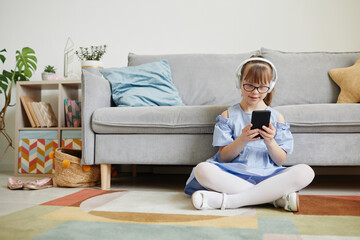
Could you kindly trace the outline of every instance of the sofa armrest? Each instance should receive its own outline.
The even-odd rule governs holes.
[[[99,108],[111,106],[111,88],[109,82],[105,79],[102,76],[98,70],[92,71],[87,70],[83,70],[82,75],[82,112],[81,110],[82,118],[82,158],[81,162],[85,165],[91,165],[95,164],[95,134],[92,129],[91,122],[92,115],[95,110]]]

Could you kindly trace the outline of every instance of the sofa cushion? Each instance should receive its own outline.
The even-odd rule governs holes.
[[[181,98],[185,105],[232,105],[240,101],[241,96],[236,87],[235,83],[236,77],[235,72],[238,65],[243,61],[256,52],[248,52],[250,53],[236,54],[186,54],[164,55],[138,55],[130,53],[128,57],[128,66],[134,66],[164,59],[168,60],[171,68],[173,82],[178,90]]]
[[[360,56],[360,52],[335,52],[331,53],[327,52],[283,52],[262,48],[261,53],[264,57],[272,62],[277,69],[278,75],[278,81],[275,87],[272,106],[284,105],[301,104],[336,103],[340,91],[339,87],[332,81],[328,74],[328,71],[334,68],[342,68],[352,66]]]
[[[340,88],[341,89],[340,93],[338,97],[337,103],[356,103],[360,102],[360,58],[359,58],[354,65],[351,66],[346,68],[339,68],[333,69],[329,71],[329,75]]]
[[[360,104],[307,104],[303,105],[294,105],[273,107],[281,113],[282,113],[286,121],[290,123],[292,133],[360,133]]]
[[[113,134],[124,133],[143,133],[164,133],[168,134],[179,133],[194,134],[213,133],[214,126],[216,122],[216,117],[230,106],[156,106],[154,107],[120,107],[111,107],[98,109],[93,113],[92,120],[92,128],[95,133],[109,133]]]
[[[175,106],[184,105],[179,97],[178,92],[172,81],[170,67],[167,60],[161,60],[163,61],[153,62],[131,67],[101,69],[100,71],[106,79],[108,79],[111,84],[112,92],[112,99],[117,106],[128,106],[132,107],[145,106]]]

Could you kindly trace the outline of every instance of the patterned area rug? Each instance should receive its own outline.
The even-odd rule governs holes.
[[[198,211],[192,207],[189,197],[180,192],[122,191],[106,191],[94,189],[83,189],[73,194],[14,213],[0,217],[0,239],[115,239],[222,239],[244,239],[285,240],[318,240],[322,239],[351,240],[360,239],[360,196],[324,196],[300,195],[301,210],[295,214],[267,205],[222,211],[218,210]]]

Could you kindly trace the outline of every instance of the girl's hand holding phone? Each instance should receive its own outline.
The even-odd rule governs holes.
[[[264,138],[264,142],[267,143],[271,142],[274,138],[276,131],[276,130],[272,124],[270,123],[269,122],[269,127],[263,126],[263,130],[261,130],[259,131],[260,135]]]
[[[242,134],[240,136],[244,141],[248,142],[255,141],[260,139],[260,137],[255,137],[260,133],[259,129],[251,129],[252,125],[251,123],[242,129]]]

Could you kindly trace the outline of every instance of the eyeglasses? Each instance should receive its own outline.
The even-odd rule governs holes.
[[[265,86],[261,86],[257,87],[253,85],[248,83],[244,83],[243,86],[244,90],[248,92],[252,92],[254,89],[258,89],[256,90],[260,93],[267,93],[270,88],[271,87]]]

